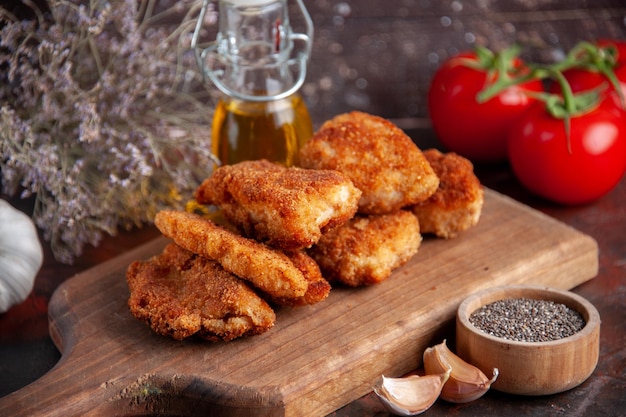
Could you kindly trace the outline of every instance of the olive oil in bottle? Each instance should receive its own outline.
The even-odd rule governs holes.
[[[301,96],[297,93],[286,98],[263,102],[251,102],[227,97],[220,100],[216,107],[212,128],[212,152],[224,166],[245,160],[265,159],[291,166],[297,164],[298,152],[301,147],[312,135],[312,125],[308,110]]]
[[[289,21],[287,0],[218,0],[218,13],[219,29],[216,41],[203,49],[198,47],[199,32],[210,0],[204,0],[192,42],[198,64],[204,74],[223,94],[216,107],[212,127],[211,150],[223,166],[246,160],[264,159],[290,166],[296,164],[300,147],[312,136],[312,125],[309,113],[303,100],[298,91],[304,82],[312,41],[312,22],[302,0],[296,0],[307,27],[307,33],[293,33]]]

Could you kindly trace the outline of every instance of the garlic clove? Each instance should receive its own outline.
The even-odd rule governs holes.
[[[494,368],[493,373],[493,377],[490,379],[478,368],[468,363],[452,352],[447,346],[445,340],[440,344],[426,349],[423,356],[423,361],[426,374],[438,374],[445,370],[451,369],[450,376],[442,389],[441,398],[449,402],[456,403],[466,403],[478,399],[488,391],[491,385],[496,379],[499,373],[498,369]]]
[[[374,388],[375,392],[390,412],[400,416],[414,416],[422,413],[431,407],[438,398],[445,383],[448,379],[450,374],[450,369],[444,372],[436,375],[429,375],[423,376],[413,375],[401,378],[388,378],[383,375]]]
[[[6,312],[13,306],[21,303],[27,299],[33,288],[36,276],[43,262],[43,250],[39,240],[37,229],[31,218],[11,205],[6,200],[0,200],[0,314]]]

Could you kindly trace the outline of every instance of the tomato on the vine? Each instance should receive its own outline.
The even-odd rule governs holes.
[[[435,133],[446,148],[476,162],[491,162],[504,161],[506,157],[506,137],[511,124],[519,118],[536,100],[526,93],[530,92],[540,92],[544,89],[541,81],[537,79],[507,87],[485,101],[479,100],[479,94],[494,83],[524,73],[527,69],[523,61],[514,54],[486,54],[484,49],[460,54],[447,60],[435,73],[428,92],[428,102],[429,114]]]
[[[568,130],[566,121],[553,116],[547,111],[544,103],[537,103],[510,129],[508,144],[508,155],[513,171],[520,182],[527,188],[538,195],[561,204],[572,205],[588,203],[600,198],[614,188],[626,171],[626,120],[623,113],[611,95],[603,98],[596,107],[583,114],[570,116]]]
[[[623,41],[611,39],[600,39],[594,43],[600,47],[614,47],[617,54],[617,58],[616,60],[617,64],[626,64],[626,41]]]
[[[603,74],[585,69],[571,69],[564,72],[564,75],[574,93],[586,91],[597,88],[607,83],[607,92],[614,92],[613,86],[608,85],[609,81]],[[626,65],[622,65],[614,69],[614,73],[617,79],[623,95],[626,95]],[[554,91],[557,92],[560,90],[556,85]]]
[[[605,88],[605,93],[619,95],[617,91],[621,91],[622,99],[622,108],[625,105],[624,100],[626,97],[626,42],[622,42],[606,40],[602,40],[597,42],[594,47],[598,48],[591,53],[588,49],[585,51],[592,65],[574,66],[563,71],[563,75],[567,81],[573,93],[577,93],[591,90],[604,86]],[[556,93],[561,92],[561,86],[557,83],[553,85],[552,91]],[[616,55],[610,57],[608,47],[614,48]],[[603,54],[599,53],[603,50]]]

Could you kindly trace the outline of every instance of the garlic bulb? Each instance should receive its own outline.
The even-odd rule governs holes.
[[[43,252],[36,229],[31,219],[25,214],[14,208],[4,200],[0,200],[0,313],[4,313],[11,307],[24,301],[32,291],[35,277],[43,262]]]
[[[400,416],[414,416],[422,413],[432,406],[439,396],[443,386],[450,374],[450,369],[445,372],[440,374],[423,376],[413,375],[401,378],[388,378],[383,375],[374,388],[375,392],[390,412]]]
[[[465,403],[478,399],[487,392],[491,385],[496,379],[499,373],[497,367],[493,371],[493,376],[490,381],[481,370],[465,361],[452,352],[447,346],[445,340],[440,344],[426,349],[423,355],[423,361],[426,374],[437,374],[445,370],[451,370],[449,378],[442,389],[440,397],[444,400],[455,403]]]

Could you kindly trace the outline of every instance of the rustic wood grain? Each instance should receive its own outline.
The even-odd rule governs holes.
[[[155,334],[145,325],[131,316],[126,305],[128,291],[124,277],[126,267],[133,260],[146,258],[159,252],[168,240],[160,238],[65,281],[54,294],[49,309],[51,335],[62,353],[62,360],[49,373],[25,388],[0,399],[0,409],[12,416],[130,415],[295,416],[323,416],[369,392],[374,381],[382,374],[397,376],[415,369],[421,364],[421,351],[440,340],[453,324],[456,308],[465,297],[478,290],[496,285],[530,283],[562,289],[569,289],[595,276],[598,268],[598,254],[595,240],[545,215],[488,189],[485,207],[480,224],[452,241],[426,238],[416,256],[381,285],[360,289],[333,289],[328,300],[313,306],[277,310],[277,325],[265,334],[228,343],[193,341],[178,342]]]

